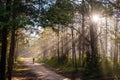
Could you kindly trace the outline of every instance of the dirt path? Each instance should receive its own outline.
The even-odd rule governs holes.
[[[69,80],[71,79],[65,78],[65,77],[58,74],[46,68],[40,64],[36,63],[33,64],[32,59],[30,58],[25,58],[25,60],[22,64],[22,66],[24,69],[19,70],[13,73],[13,78],[14,76],[13,80]]]

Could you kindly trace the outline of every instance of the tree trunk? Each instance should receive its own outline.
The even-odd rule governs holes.
[[[107,35],[107,15],[106,17],[106,53],[105,54],[109,53],[107,51],[108,51],[107,46],[108,46],[107,43],[108,43],[107,40],[108,42],[107,38],[108,40]]]
[[[10,50],[8,60],[8,80],[11,80],[12,78],[12,72],[14,63],[14,59],[15,47],[15,26],[16,26],[14,21],[16,16],[17,11],[16,13],[15,9],[16,1],[14,0],[13,3],[11,10],[11,14],[13,22],[12,27],[11,40],[10,46]]]
[[[118,27],[117,29],[118,26],[117,25],[118,23],[116,18],[115,32],[115,46],[114,59],[114,69],[117,70],[118,66],[118,48],[117,37]]]
[[[7,30],[7,26],[1,26],[3,27],[2,30],[2,45],[1,56],[0,69],[0,80],[5,80],[6,78],[6,61],[7,47],[7,37],[8,31]],[[7,1],[2,3],[3,6],[4,5],[4,7],[4,8],[6,11],[10,11],[10,5],[7,4],[9,4],[10,4],[11,0],[7,0]],[[6,25],[9,20],[9,16],[7,17],[6,17],[1,21],[6,22]],[[6,4],[5,6],[4,4]]]
[[[94,67],[98,62],[98,44],[97,31],[97,26],[96,22],[95,22],[90,19],[90,42],[91,40],[90,45],[91,49],[92,63]],[[94,13],[94,8],[95,0],[91,1],[91,5],[90,3],[91,9],[91,13]],[[90,16],[90,18],[91,18],[91,17]]]
[[[65,43],[64,41],[65,45],[64,47],[66,48],[64,48],[66,57],[68,61],[69,56],[68,51],[69,53],[68,45],[69,41],[68,38],[67,29],[66,27],[65,34],[65,41],[64,39]]]
[[[90,42],[91,50],[92,60],[93,58],[92,62],[93,60],[93,65],[95,60],[94,59],[98,57],[98,48],[97,47],[98,45],[97,40],[98,42],[97,37],[97,30],[96,32],[95,27],[97,26],[93,25],[93,22],[90,27],[90,32],[91,44]]]
[[[76,69],[76,56],[75,47],[74,34],[73,28],[71,28],[72,38],[72,64],[75,69]]]
[[[14,62],[14,57],[15,45],[15,29],[14,27],[12,33],[11,37],[10,50],[8,61],[8,80],[11,80],[12,78],[12,73]]]
[[[82,0],[82,23],[81,21],[82,27],[82,37],[80,34],[79,39],[79,59],[81,60],[81,64],[82,66],[84,57],[85,49],[85,42],[84,35],[84,31],[85,23],[84,25],[85,19],[85,15],[84,10],[85,4],[84,6],[85,2],[86,1]],[[80,39],[80,37],[81,37],[81,38]]]
[[[81,36],[79,34],[79,41],[78,45],[79,53],[79,59],[81,67],[82,65],[82,61],[83,63],[82,57],[81,46],[82,46],[81,41]]]
[[[57,54],[58,58],[58,63],[60,61],[60,57],[59,46],[59,41],[60,33],[59,35],[60,26],[58,24],[58,47],[57,51],[58,55]]]
[[[14,61],[17,61],[18,55],[18,47],[19,41],[16,35],[16,38],[15,43],[16,41],[15,50],[15,57]]]
[[[62,32],[61,43],[61,54],[63,57],[64,53],[64,39],[63,34]]]
[[[2,30],[2,45],[1,56],[0,69],[0,80],[6,80],[6,77],[5,79],[6,75],[5,76],[6,69],[6,60],[7,46],[7,27],[5,25]]]

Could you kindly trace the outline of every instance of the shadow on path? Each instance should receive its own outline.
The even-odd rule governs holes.
[[[37,75],[35,73],[31,72],[30,68],[28,68],[25,64],[24,66],[21,62],[20,66],[18,66],[17,70],[14,70],[12,76],[13,74],[13,79],[11,80],[38,80],[37,77]],[[40,80],[41,80],[41,79],[40,78]]]
[[[32,59],[30,58],[25,58],[25,61],[21,63],[21,64],[18,68],[18,69],[13,72],[13,79],[11,80],[71,80],[67,78],[61,75],[60,75],[49,69],[40,64],[36,63],[33,64]]]

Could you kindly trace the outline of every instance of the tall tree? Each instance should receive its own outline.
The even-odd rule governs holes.
[[[8,28],[7,30],[8,24],[7,26],[10,16],[9,14],[10,10],[10,4],[11,0],[7,0],[5,1],[1,1],[2,3],[0,5],[0,9],[4,11],[5,12],[0,14],[2,14],[0,17],[1,17],[0,20],[1,18],[0,22],[4,24],[2,25],[0,25],[2,28],[2,46],[1,55],[1,59],[0,62],[1,60],[0,65],[1,68],[0,73],[1,71],[0,75],[0,79],[2,80],[6,80],[6,61],[7,47],[7,40]],[[7,14],[6,15],[6,13],[7,13]]]
[[[75,39],[73,26],[72,25],[71,30],[72,42],[72,62],[73,68],[77,69],[76,68],[76,56],[75,43]]]
[[[15,28],[16,26],[14,21],[13,21],[12,28],[11,37],[10,50],[8,61],[8,80],[11,80],[12,78],[12,72],[14,61],[14,57],[15,43]],[[14,20],[15,20],[17,12],[15,10],[15,4],[17,4],[15,0],[13,2],[11,13],[12,20]]]

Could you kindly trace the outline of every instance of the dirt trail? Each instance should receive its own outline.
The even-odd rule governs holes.
[[[53,71],[50,70],[44,67],[42,64],[36,63],[33,64],[32,58],[25,58],[25,60],[22,64],[25,69],[24,70],[24,71],[17,73],[14,74],[13,72],[13,74],[14,78],[12,79],[15,80],[71,80],[67,78],[65,78],[65,77],[58,74]],[[16,76],[14,76],[14,75],[18,75]]]

